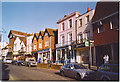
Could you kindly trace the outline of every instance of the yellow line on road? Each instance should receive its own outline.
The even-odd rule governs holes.
[[[9,76],[9,80],[14,80],[14,79],[10,73]]]

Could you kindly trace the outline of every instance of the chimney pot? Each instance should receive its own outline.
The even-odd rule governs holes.
[[[87,11],[89,11],[89,7],[88,6]]]

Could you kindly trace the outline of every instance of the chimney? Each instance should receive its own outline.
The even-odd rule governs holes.
[[[67,15],[64,15],[64,17],[67,17]]]
[[[89,6],[87,9],[87,13],[89,10]]]

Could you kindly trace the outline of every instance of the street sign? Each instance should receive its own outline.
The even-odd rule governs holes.
[[[86,47],[90,46],[89,45],[89,41],[86,41],[85,44]]]

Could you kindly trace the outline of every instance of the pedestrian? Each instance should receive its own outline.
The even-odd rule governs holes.
[[[106,56],[105,54],[103,58],[104,60],[104,64],[108,63],[109,61],[109,57],[107,53]]]

